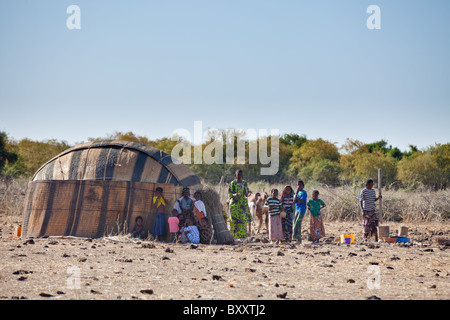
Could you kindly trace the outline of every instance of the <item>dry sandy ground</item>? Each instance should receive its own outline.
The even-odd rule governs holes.
[[[371,242],[362,244],[359,236],[356,244],[344,245],[334,242],[334,238],[343,233],[355,233],[358,237],[361,229],[359,223],[326,223],[327,236],[319,245],[312,245],[309,240],[300,245],[262,243],[267,234],[255,236],[251,242],[237,245],[201,245],[197,246],[137,241],[124,237],[96,239],[34,239],[34,243],[26,243],[26,239],[12,239],[7,237],[13,234],[13,226],[21,220],[16,217],[0,217],[0,299],[217,299],[378,299],[450,299],[450,275],[448,247],[438,245],[432,239],[438,236],[450,237],[449,224],[409,224],[410,236],[415,243],[411,245],[403,245]],[[401,225],[388,223],[394,232]]]

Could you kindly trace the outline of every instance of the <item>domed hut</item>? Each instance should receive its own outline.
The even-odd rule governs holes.
[[[166,219],[170,213],[174,203],[181,195],[182,188],[187,187],[197,190],[202,188],[200,180],[186,165],[172,162],[171,156],[160,150],[144,144],[114,140],[105,140],[80,144],[69,149],[56,156],[43,165],[34,175],[28,186],[23,215],[23,237],[59,236],[100,237],[121,232],[129,232],[134,226],[136,217],[143,216],[145,230],[151,232],[155,216],[155,208],[152,200],[156,187],[163,187],[163,195],[167,201],[166,208]]]

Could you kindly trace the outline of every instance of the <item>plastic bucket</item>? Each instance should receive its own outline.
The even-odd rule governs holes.
[[[341,243],[342,243],[351,244],[349,243],[354,244],[355,242],[355,238],[354,234],[345,234],[341,235]],[[346,239],[350,239],[349,242],[347,242],[348,240]]]

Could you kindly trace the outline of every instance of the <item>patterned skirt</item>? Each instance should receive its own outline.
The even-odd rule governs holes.
[[[374,210],[370,211],[364,210],[363,213],[363,228],[364,238],[368,238],[372,236],[373,234],[376,238],[377,241],[378,239],[377,230],[378,224],[379,226],[379,221],[375,211]]]
[[[247,203],[239,202],[234,204],[230,204],[230,212],[231,218],[230,225],[231,233],[234,238],[242,238],[247,236],[247,232],[246,228],[247,224],[252,221],[252,218]]]
[[[284,235],[284,239],[288,241],[291,240],[293,231],[292,227],[293,225],[293,209],[292,207],[289,207],[285,208],[286,217],[282,218],[281,217],[281,222],[283,230]]]
[[[319,216],[311,216],[310,225],[310,236],[312,241],[317,241],[321,238],[325,236],[325,231],[322,218],[319,214]]]

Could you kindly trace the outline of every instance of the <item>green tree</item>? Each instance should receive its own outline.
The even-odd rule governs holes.
[[[14,152],[8,150],[8,138],[6,133],[4,132],[0,132],[0,173],[7,174],[10,172],[4,172],[5,167],[5,165],[7,169],[9,165],[10,167],[15,164],[18,159],[18,155]]]
[[[284,135],[280,137],[280,143],[287,146],[293,146],[296,148],[300,148],[304,143],[308,141],[306,135],[290,134],[284,134]]]
[[[316,180],[320,182],[335,184],[337,181],[340,170],[338,161],[340,157],[338,149],[334,143],[319,138],[315,140],[309,140],[303,143],[300,148],[294,150],[292,157],[290,159],[289,172],[296,177]]]
[[[402,159],[398,164],[398,177],[403,185],[412,186],[421,185],[437,189],[442,188],[446,188],[450,183],[450,145],[448,143],[443,145],[437,144],[424,151],[417,151],[409,157]]]
[[[331,185],[335,186],[339,184],[340,180],[341,167],[338,162],[327,159],[320,159],[313,162],[300,170],[299,177],[306,180],[312,180]]]
[[[11,149],[18,154],[18,168],[20,169],[22,174],[29,176],[33,175],[43,164],[55,156],[71,147],[67,142],[54,139],[41,141],[34,141],[26,138],[16,142],[11,142]]]
[[[347,183],[354,183],[359,184],[370,178],[375,179],[377,176],[378,169],[381,168],[383,172],[383,184],[389,184],[395,181],[397,169],[396,166],[397,160],[386,153],[383,152],[384,141],[375,144],[376,147],[365,144],[360,141],[356,140],[347,139],[345,144],[341,148],[346,152],[340,157],[340,162],[342,170],[342,179]]]

